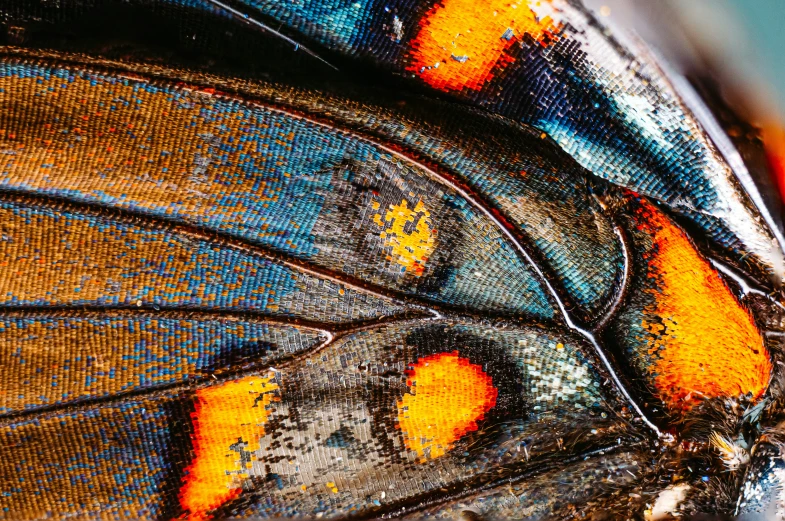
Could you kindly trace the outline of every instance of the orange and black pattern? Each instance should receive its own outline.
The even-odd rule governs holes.
[[[642,104],[670,96],[665,79],[655,77],[644,90],[624,75],[610,79],[621,52],[593,55],[580,45],[596,41],[597,29],[574,3],[445,0],[435,4],[305,3],[160,1],[106,2],[14,2],[1,9],[5,42],[0,54],[0,519],[199,519],[324,518],[586,519],[651,516],[660,493],[682,494],[672,513],[741,513],[776,508],[785,465],[780,455],[782,305],[777,291],[775,234],[687,110],[675,101],[649,114]],[[644,159],[665,149],[654,138],[665,128],[676,152],[654,165]],[[597,95],[599,77],[613,106],[598,104],[595,120],[580,108]],[[550,80],[525,93],[520,80],[535,64]],[[294,34],[318,51],[289,46]],[[572,67],[569,80],[548,68]],[[289,27],[271,31],[271,18]]]

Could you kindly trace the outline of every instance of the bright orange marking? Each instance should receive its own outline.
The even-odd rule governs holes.
[[[647,290],[654,298],[654,303],[645,309],[646,315],[660,317],[661,323],[644,321],[643,326],[653,335],[648,352],[655,359],[651,370],[658,393],[669,409],[676,412],[689,409],[700,399],[751,393],[756,399],[761,397],[767,387],[772,366],[762,338],[748,311],[741,305],[711,265],[697,252],[685,233],[650,203],[644,202],[638,212],[640,230],[652,235],[654,245],[648,257],[649,277],[657,281],[657,289]]]
[[[397,404],[399,425],[404,435],[404,440],[408,448],[417,452],[421,458],[438,458],[452,448],[452,444],[466,434],[478,429],[477,422],[483,419],[484,415],[496,405],[497,391],[490,378],[479,365],[472,364],[468,359],[460,357],[457,352],[443,353],[421,358],[408,373],[410,390]]]
[[[543,44],[546,40],[556,38],[552,35],[558,29],[549,17],[538,18],[530,7],[532,0],[443,0],[428,12],[421,23],[421,29],[412,44],[412,62],[408,69],[417,74],[431,86],[441,90],[459,91],[464,88],[478,90],[493,77],[492,71],[497,64],[503,67],[513,59],[504,53],[526,33]]]
[[[182,508],[190,513],[189,519],[208,519],[210,511],[237,497],[241,491],[242,480],[247,477],[247,464],[241,464],[241,453],[230,448],[240,439],[247,444],[246,451],[252,452],[265,432],[263,427],[269,413],[267,407],[274,398],[273,391],[278,389],[277,384],[271,383],[272,377],[249,376],[238,380],[198,390],[196,394],[196,410],[192,415],[194,432],[193,441],[194,460],[186,470],[185,482],[180,492],[180,501]]]

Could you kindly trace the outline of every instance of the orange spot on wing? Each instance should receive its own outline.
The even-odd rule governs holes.
[[[420,359],[408,373],[410,390],[397,404],[399,425],[404,435],[404,440],[408,448],[417,452],[421,458],[438,458],[452,448],[453,443],[469,432],[478,430],[477,422],[483,419],[484,415],[496,405],[497,389],[493,386],[492,379],[478,366],[454,352],[437,354]]]
[[[269,413],[267,408],[274,396],[272,392],[278,389],[277,384],[271,382],[271,377],[251,376],[220,385],[200,389],[196,393],[196,409],[192,416],[194,432],[193,437],[194,460],[186,470],[185,482],[180,492],[180,501],[182,508],[190,513],[190,519],[207,519],[211,510],[240,495],[242,479],[247,478],[247,463],[242,463],[240,449],[236,444],[241,441],[247,444],[246,451],[252,452],[264,433],[263,426]]]
[[[412,61],[409,69],[417,74],[430,85],[441,90],[481,89],[484,83],[493,77],[492,71],[498,64],[502,66],[513,60],[504,52],[525,34],[531,35],[535,40],[543,42],[547,39],[554,38],[553,34],[557,29],[549,17],[538,18],[526,0],[443,0],[428,12],[422,22],[420,31],[412,44]]]
[[[637,214],[640,229],[652,235],[654,245],[648,257],[649,277],[657,281],[657,289],[647,290],[654,298],[654,303],[646,308],[646,315],[661,318],[657,323],[644,321],[643,326],[652,334],[648,353],[655,360],[652,368],[656,390],[671,411],[688,410],[699,399],[751,393],[757,400],[767,387],[772,366],[762,338],[749,313],[738,301],[714,269],[696,250],[685,233],[650,203],[644,202]]]

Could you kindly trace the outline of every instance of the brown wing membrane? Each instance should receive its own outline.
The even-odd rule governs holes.
[[[225,100],[161,86],[58,68],[39,68],[32,78],[12,67],[0,80],[4,145],[21,152],[3,157],[0,189],[50,195],[71,201],[114,207],[138,215],[194,226],[369,283],[452,306],[548,319],[554,314],[541,286],[490,220],[450,188],[433,182],[419,167],[362,138],[285,113],[234,100]],[[44,100],[51,95],[56,105]]]
[[[158,69],[155,74],[223,84],[241,94],[234,97],[74,66],[6,60],[0,66],[0,213],[0,308],[0,351],[5,509],[14,519],[81,514],[122,518],[323,516],[444,515],[465,510],[484,515],[508,515],[515,504],[536,516],[560,515],[577,502],[608,495],[612,487],[593,486],[605,471],[625,474],[618,487],[626,488],[652,471],[637,450],[621,448],[658,431],[627,391],[593,332],[618,335],[613,344],[632,350],[632,376],[670,407],[680,391],[658,385],[665,372],[652,370],[661,357],[635,333],[685,310],[684,290],[698,307],[717,294],[674,283],[661,230],[706,264],[682,230],[649,204],[591,180],[540,134],[481,113],[435,102],[382,106],[264,83],[242,83]],[[565,505],[544,500],[525,480],[553,479],[576,484]],[[500,479],[514,484],[514,504],[505,502]],[[620,201],[614,217],[595,190]],[[740,307],[749,334],[759,334],[749,315]],[[723,298],[738,308],[738,301],[720,281]]]
[[[463,494],[503,477],[512,478],[638,436],[628,424],[627,400],[615,391],[605,367],[593,360],[595,346],[560,325],[568,318],[561,300],[580,302],[580,317],[594,317],[606,310],[622,266],[613,226],[590,197],[585,179],[569,164],[561,177],[555,151],[532,135],[530,151],[501,140],[481,149],[477,138],[445,123],[446,133],[412,119],[410,150],[404,153],[371,137],[277,108],[73,68],[6,62],[0,80],[0,141],[9,153],[0,162],[3,270],[10,276],[0,280],[2,379],[6,512],[17,519],[78,514],[149,518],[254,515],[370,516],[440,500],[446,490]],[[599,255],[600,262],[586,262],[573,254],[580,243]],[[489,128],[513,130],[474,113],[470,116]],[[387,127],[394,139],[404,141],[403,127]],[[550,273],[569,274],[563,286]],[[531,258],[543,259],[548,267],[531,266]],[[384,109],[379,117],[406,119]],[[456,156],[439,142],[454,142]]]

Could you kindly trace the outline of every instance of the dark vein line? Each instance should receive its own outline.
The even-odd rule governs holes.
[[[404,161],[420,167],[440,184],[458,188],[459,193],[474,193],[472,188],[446,173],[439,174],[419,161],[414,155],[390,147],[381,143],[361,130],[337,127],[327,120],[318,119],[295,110],[284,105],[280,106],[273,101],[259,101],[259,97],[267,100],[270,96],[263,93],[249,93],[241,88],[230,88],[231,94],[215,92],[210,86],[190,77],[187,81],[191,88],[184,87],[178,83],[178,88],[204,94],[212,98],[238,100],[261,109],[304,121],[373,145],[382,149]],[[114,74],[136,81],[166,85],[183,81],[177,73],[183,74],[190,71],[165,68],[155,71],[147,70],[139,71],[131,64],[109,60],[102,60],[96,63],[89,55],[51,53],[8,46],[0,46],[0,55],[19,60],[54,60],[79,67],[96,74]],[[210,229],[205,231],[195,225],[180,223],[163,216],[136,213],[129,209],[102,206],[97,202],[84,203],[53,194],[37,192],[23,192],[29,197],[54,200],[69,204],[83,206],[94,211],[96,206],[111,211],[127,213],[135,218],[139,217],[170,223],[179,228],[197,229],[208,235],[226,236],[231,240],[236,238],[232,235]],[[509,223],[501,224],[494,214],[496,208],[483,206],[486,202],[479,196],[474,195],[467,198],[472,205],[480,204],[481,212],[489,217],[494,225],[501,230],[505,238],[511,233],[518,233],[514,226]],[[532,258],[532,254],[526,249],[526,260],[534,269],[543,270]],[[18,194],[22,190],[0,187],[0,194],[5,193]],[[456,306],[444,309],[448,314],[450,309],[464,314],[466,309]],[[441,310],[429,301],[430,311],[438,314]],[[513,240],[513,247],[525,248],[519,240]],[[210,76],[213,81],[221,83],[224,78],[217,76]],[[121,71],[126,71],[133,75],[123,76]],[[256,248],[262,249],[265,247],[251,243]],[[277,254],[267,251],[271,258]],[[211,88],[202,92],[201,88]],[[357,285],[368,284],[363,281]],[[552,297],[549,292],[545,298]],[[284,258],[281,262],[286,262],[288,258]],[[337,274],[330,274],[337,279]],[[507,220],[500,214],[501,219]]]
[[[762,296],[767,299],[773,304],[783,310],[785,310],[785,306],[770,294],[756,287],[756,284],[747,280],[741,275],[728,266],[711,257],[709,260],[712,265],[720,272],[731,279],[738,284],[743,297],[745,297],[749,294],[756,294]]]
[[[334,330],[310,328],[321,332],[325,338],[323,342],[311,348],[259,363],[251,363],[239,368],[195,376],[187,381],[178,381],[120,392],[109,395],[90,397],[33,408],[0,414],[0,426],[20,421],[32,416],[41,417],[48,414],[53,416],[90,409],[100,406],[126,401],[131,398],[143,397],[147,400],[153,400],[162,394],[189,393],[208,383],[212,385],[269,370],[278,372],[316,355],[338,341],[355,333],[387,326],[403,326],[421,324],[425,321],[438,319],[434,317],[426,317],[412,318],[408,316],[391,316],[337,326]]]
[[[504,219],[497,217],[496,213],[484,199],[471,188],[445,174],[438,172],[421,162],[411,155],[381,143],[369,137],[338,128],[330,124],[276,107],[250,102],[271,111],[317,125],[327,129],[363,140],[394,156],[419,168],[434,180],[456,192],[489,219],[515,249],[526,261],[535,272],[540,281],[547,289],[553,302],[557,305],[566,326],[582,336],[591,344],[619,391],[645,424],[661,438],[662,433],[653,422],[651,422],[625,387],[607,356],[592,332],[582,328],[574,321],[556,289],[543,270],[516,235],[516,229]]]
[[[304,328],[319,332],[324,339],[321,343],[310,348],[260,362],[247,364],[239,368],[213,372],[208,375],[195,376],[186,381],[171,382],[102,396],[97,396],[0,414],[0,425],[30,416],[52,413],[60,414],[64,411],[77,410],[120,402],[139,396],[152,399],[159,394],[177,392],[189,393],[207,383],[211,385],[269,370],[281,372],[318,354],[329,347],[351,335],[384,327],[397,327],[420,326],[429,322],[439,322],[486,325],[488,321],[478,321],[469,316],[454,315],[443,317],[422,314],[418,316],[409,312],[402,315],[386,316],[365,320],[333,325],[291,318],[259,315],[259,321]],[[187,319],[206,318],[241,320],[244,316],[236,313],[215,311],[201,312],[168,310],[151,313],[149,308],[89,308],[81,307],[41,308],[29,307],[17,309],[11,312],[1,312],[0,316],[14,314],[25,316],[40,315],[83,317],[85,313],[102,316],[145,315],[179,317]]]
[[[310,320],[292,316],[271,315],[261,311],[250,310],[238,312],[233,310],[205,310],[201,308],[157,309],[146,307],[114,305],[108,306],[85,306],[51,305],[41,306],[29,305],[0,308],[0,317],[17,316],[28,318],[50,317],[85,318],[93,317],[110,318],[145,316],[157,318],[168,318],[182,320],[207,321],[255,321],[262,323],[305,329],[331,335],[345,335],[374,328],[385,324],[410,321],[436,320],[444,318],[413,310],[407,310],[399,314],[338,323],[333,323]],[[472,323],[474,317],[451,314],[449,319]]]
[[[596,193],[590,192],[591,196],[595,202],[602,210],[605,217],[609,220],[613,227],[614,232],[617,238],[622,255],[623,264],[621,281],[616,284],[616,289],[610,303],[604,307],[604,313],[595,320],[592,330],[595,334],[599,334],[616,315],[623,303],[625,298],[628,293],[631,274],[631,266],[632,252],[630,247],[628,238],[623,227],[619,225],[606,203],[602,198],[598,197]]]
[[[590,343],[611,377],[617,388],[640,418],[659,437],[663,436],[661,432],[647,417],[623,385],[608,358],[592,333],[578,326],[569,313],[550,280],[545,276],[542,267],[534,261],[533,257],[516,237],[512,225],[505,226],[480,196],[475,195],[470,187],[461,188],[460,183],[451,179],[449,175],[440,174],[420,162],[411,154],[402,152],[385,145],[357,131],[348,131],[323,121],[273,105],[269,101],[265,103],[249,99],[238,92],[240,100],[266,110],[311,123],[315,125],[365,141],[407,162],[419,167],[439,183],[454,189],[491,220],[529,264],[547,289],[551,299],[555,302],[567,326],[582,336]],[[165,72],[159,76],[172,81],[178,81],[171,73]],[[230,96],[212,93],[215,98],[230,98]],[[438,314],[435,308],[431,308],[432,313]],[[143,77],[139,81],[145,81]]]
[[[507,221],[506,217],[494,207],[490,205],[468,185],[446,172],[438,172],[407,151],[398,149],[382,143],[360,131],[341,128],[322,120],[312,118],[303,114],[272,105],[263,104],[252,100],[245,100],[248,104],[256,106],[265,110],[321,127],[333,132],[347,136],[354,140],[363,141],[420,170],[437,183],[455,192],[462,197],[491,222],[492,225],[500,231],[504,238],[535,272],[540,282],[544,284],[548,290],[547,298],[551,299],[550,303],[560,308],[563,316],[567,317],[567,311],[556,290],[529,250],[518,237],[514,225]]]
[[[604,313],[596,322],[592,330],[596,333],[604,329],[612,319],[616,317],[617,313],[621,307],[628,292],[630,277],[630,265],[631,253],[627,239],[623,229],[608,216],[613,224],[614,232],[618,238],[623,257],[623,263],[622,278],[618,285],[614,295],[610,304]]]
[[[177,309],[166,308],[156,309],[149,306],[97,305],[24,305],[22,306],[0,306],[0,318],[8,317],[37,318],[41,317],[54,318],[117,318],[147,316],[156,318],[205,321],[254,321],[275,325],[288,326],[327,333],[333,331],[339,327],[333,324],[294,317],[268,314],[262,311],[252,310],[238,312],[233,310],[193,308],[182,307]]]
[[[320,350],[341,337],[393,323],[408,321],[425,321],[442,319],[443,317],[412,310],[406,310],[402,313],[340,323],[332,323],[317,321],[291,316],[272,315],[256,310],[246,310],[239,312],[232,310],[204,310],[200,308],[157,309],[146,306],[78,306],[58,305],[38,306],[31,305],[0,308],[0,318],[11,317],[34,318],[112,318],[145,317],[182,320],[235,322],[250,321],[279,326],[284,326],[316,332],[321,336],[326,338],[325,342],[309,350],[299,351],[293,354],[311,353],[314,349]],[[472,317],[451,314],[449,319],[471,323]]]
[[[175,221],[162,216],[151,215],[124,208],[102,206],[100,203],[75,201],[65,197],[53,194],[24,192],[0,186],[0,200],[47,207],[58,211],[69,210],[79,213],[114,220],[139,227],[164,231],[192,240],[210,242],[220,247],[226,247],[259,258],[274,262],[296,271],[343,286],[358,292],[368,294],[384,300],[390,300],[399,305],[406,306],[437,316],[465,311],[462,307],[427,301],[420,297],[384,287],[298,259],[273,251],[264,246],[239,239],[227,233]]]
[[[240,11],[218,0],[205,0],[208,2],[228,12],[238,19],[248,24],[253,25],[262,30],[270,33],[294,46],[295,51],[302,49],[307,54],[318,60],[338,72],[339,69],[316,53],[300,43],[247,14]]]
[[[143,228],[164,231],[188,240],[209,242],[218,246],[232,249],[254,257],[261,258],[279,264],[296,271],[346,287],[359,293],[367,294],[415,310],[424,312],[437,318],[450,317],[470,318],[479,321],[490,315],[496,318],[533,321],[532,317],[524,313],[478,312],[465,305],[455,305],[379,285],[353,276],[275,251],[268,247],[235,236],[226,232],[172,219],[165,216],[144,213],[134,209],[103,205],[99,202],[76,201],[66,196],[43,192],[35,192],[0,186],[0,200],[48,208],[57,211],[69,210],[79,214],[108,219]],[[0,309],[17,307],[0,303]]]
[[[416,318],[404,317],[386,317],[383,319],[379,319],[362,323],[351,324],[345,328],[335,330],[323,343],[307,351],[293,353],[275,368],[270,368],[276,370],[285,369],[303,360],[317,355],[329,347],[341,340],[347,337],[360,332],[369,331],[382,327],[397,326],[395,327],[415,326],[422,325],[428,322],[441,320],[441,317],[420,317]],[[259,369],[252,369],[244,368],[234,376],[241,376],[246,373],[252,373]]]

